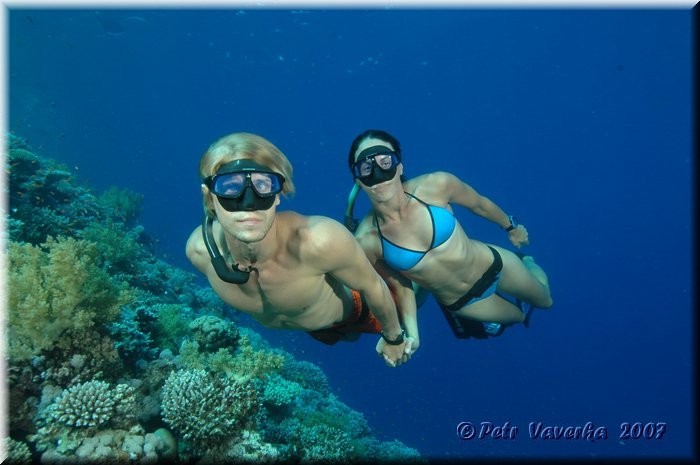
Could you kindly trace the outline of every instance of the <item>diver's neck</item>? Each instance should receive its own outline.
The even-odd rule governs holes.
[[[272,225],[262,240],[253,242],[244,242],[227,233],[222,227],[222,232],[226,250],[222,251],[227,263],[232,264],[237,264],[244,269],[252,267],[258,267],[270,258],[276,255],[279,246],[277,241],[278,229],[278,222],[275,214]]]
[[[402,184],[399,184],[398,188],[396,188],[394,194],[387,198],[386,201],[379,201],[374,204],[374,208],[378,218],[384,223],[388,223],[399,222],[406,214],[408,210],[411,198],[404,192]]]

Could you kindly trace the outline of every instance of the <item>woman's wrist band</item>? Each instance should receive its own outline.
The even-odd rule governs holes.
[[[504,228],[503,229],[507,232],[509,232],[517,227],[520,224],[517,222],[517,218],[515,216],[509,215],[508,217],[510,224],[508,227]]]

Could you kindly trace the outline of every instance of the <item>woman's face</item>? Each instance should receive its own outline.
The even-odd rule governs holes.
[[[369,194],[376,193],[387,190],[395,182],[399,183],[403,168],[401,163],[393,153],[383,153],[383,149],[376,150],[372,149],[367,152],[371,155],[361,155],[366,149],[378,146],[383,147],[393,152],[395,148],[389,143],[380,139],[372,138],[364,139],[359,145],[354,155],[356,163],[359,159],[361,163],[355,166],[354,172],[356,177],[356,182],[359,182],[361,187]]]
[[[380,139],[372,138],[367,138],[360,143],[355,153],[355,162],[359,154],[364,150],[369,147],[380,145],[384,146],[388,148],[392,151],[394,151],[394,147],[389,143]]]

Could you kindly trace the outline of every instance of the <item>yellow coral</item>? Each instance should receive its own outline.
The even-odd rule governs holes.
[[[282,354],[264,350],[255,350],[250,341],[248,335],[242,335],[239,341],[239,347],[236,355],[233,360],[233,378],[241,382],[254,378],[261,378],[266,375],[279,372],[284,366],[285,358]]]
[[[228,349],[223,348],[212,354],[201,350],[199,342],[187,340],[182,343],[179,354],[181,366],[191,369],[207,369],[215,373],[221,373],[238,382],[246,382],[252,379],[265,377],[265,375],[277,373],[283,369],[285,362],[285,355],[271,350],[256,350],[251,343],[248,335],[242,335],[235,355]]]
[[[9,247],[10,270],[8,282],[9,350],[10,359],[17,361],[26,360],[42,351],[54,348],[62,338],[93,329],[95,325],[114,321],[119,316],[120,306],[131,300],[131,293],[125,288],[114,283],[106,272],[98,266],[99,250],[96,244],[71,238],[49,239],[39,246],[10,242]]]

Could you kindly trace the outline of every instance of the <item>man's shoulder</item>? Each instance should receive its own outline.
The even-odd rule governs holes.
[[[202,227],[198,226],[190,235],[186,244],[186,255],[191,262],[196,266],[203,260],[208,257],[202,234]]]
[[[287,210],[278,213],[278,219],[282,227],[295,234],[319,234],[328,233],[337,230],[343,230],[344,228],[339,222],[329,217],[318,215],[303,215],[297,212]]]
[[[339,248],[347,248],[347,240],[354,240],[348,230],[336,220],[322,215],[301,215],[297,213],[287,211],[280,217],[287,231],[290,247],[296,250],[300,257],[308,259],[329,254],[335,254]]]

